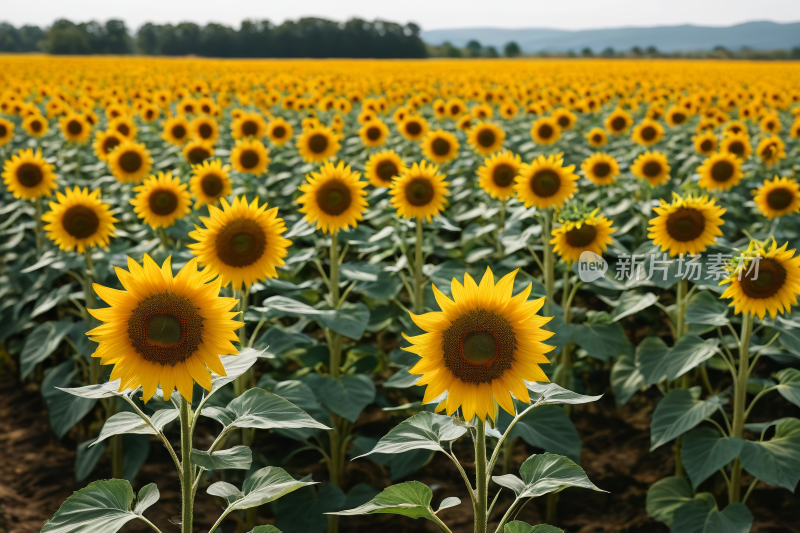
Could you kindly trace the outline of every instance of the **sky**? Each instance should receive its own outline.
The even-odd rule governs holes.
[[[7,0],[0,12],[0,20],[19,26],[25,24],[48,26],[56,19],[66,18],[76,22],[95,20],[122,19],[133,31],[146,22],[173,23],[188,21],[203,24],[214,22],[236,27],[244,19],[267,19],[275,23],[310,15],[340,21],[356,17],[371,20],[378,18],[401,23],[414,22],[425,30],[482,27],[505,28],[550,28],[570,30],[610,28],[625,26],[655,26],[685,24],[724,26],[750,21],[800,22],[800,0],[761,0],[754,2],[739,0],[501,0],[402,0],[395,2],[368,0],[302,0],[298,1],[250,0],[197,1],[173,0],[98,1],[94,0],[37,0],[31,3]]]

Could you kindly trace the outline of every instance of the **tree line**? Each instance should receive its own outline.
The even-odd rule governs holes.
[[[142,26],[135,34],[131,34],[123,21],[110,20],[103,24],[95,21],[77,24],[67,20],[58,20],[51,27],[44,29],[34,26],[15,27],[7,23],[0,23],[0,52],[32,52],[39,51],[52,54],[133,54],[176,56],[191,55],[230,58],[288,57],[393,58],[419,58],[427,56],[427,50],[419,35],[421,29],[413,23],[404,25],[378,20],[371,22],[355,18],[343,23],[317,18],[302,18],[297,21],[287,21],[277,26],[269,21],[243,20],[239,29],[214,23],[203,26],[188,22],[161,25],[149,23]]]

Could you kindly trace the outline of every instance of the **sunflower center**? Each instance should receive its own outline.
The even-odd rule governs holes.
[[[686,115],[683,113],[677,112],[672,115],[673,122],[676,124],[681,124],[685,122],[686,120]]]
[[[660,163],[656,161],[648,161],[643,167],[643,174],[650,178],[654,178],[659,176],[662,170],[662,167]]]
[[[244,169],[250,169],[254,168],[259,164],[260,160],[259,154],[255,151],[251,149],[246,149],[241,152],[240,157],[240,163]]]
[[[43,180],[44,176],[41,168],[37,165],[33,163],[24,163],[17,168],[17,178],[20,184],[26,187],[31,188],[36,186]]]
[[[335,179],[327,182],[318,190],[316,199],[320,209],[329,215],[333,216],[337,216],[343,213],[350,207],[352,198],[349,187],[341,181]]]
[[[727,161],[720,161],[713,165],[711,172],[711,176],[713,180],[720,183],[724,183],[732,178],[734,174],[734,168],[733,164]]]
[[[223,188],[223,181],[221,177],[215,174],[206,174],[202,179],[200,184],[203,191],[206,195],[211,197],[215,197],[219,195]]]
[[[769,158],[772,156],[775,149],[775,145],[773,144],[767,144],[762,151],[761,155],[765,158]]]
[[[450,114],[454,116],[459,114],[460,112],[460,106],[456,105],[452,105],[450,108]]]
[[[614,131],[621,131],[626,128],[627,122],[624,117],[615,117],[611,122],[611,126]]]
[[[146,361],[163,365],[174,365],[185,361],[197,352],[198,347],[202,344],[203,320],[192,302],[185,298],[169,292],[152,295],[139,302],[128,320],[127,333],[133,347]]]
[[[708,152],[712,150],[713,148],[713,142],[709,139],[705,139],[707,140],[702,141],[700,145],[700,149],[704,152]]]
[[[172,135],[177,139],[182,139],[186,136],[187,132],[185,127],[181,125],[177,125],[172,128]]]
[[[326,136],[322,134],[317,133],[317,134],[312,135],[308,142],[308,146],[311,151],[317,154],[321,154],[327,149],[328,145],[328,140]]]
[[[557,123],[558,121],[559,126],[563,128],[567,128],[570,124],[570,118],[565,115],[563,115],[559,117]]]
[[[508,164],[503,163],[496,166],[492,174],[492,178],[495,184],[499,187],[509,187],[516,176],[516,169]]]
[[[554,131],[551,125],[544,124],[539,127],[538,132],[539,137],[543,139],[548,139],[553,136]]]
[[[376,167],[375,171],[378,177],[383,181],[387,182],[391,182],[392,178],[398,175],[399,170],[393,161],[381,161]]]
[[[741,282],[742,291],[749,297],[759,299],[769,298],[777,293],[783,286],[786,280],[787,274],[785,268],[779,263],[773,259],[769,258],[761,258],[758,264],[758,271],[754,268],[750,272],[743,275]]]
[[[695,209],[683,207],[668,216],[666,225],[667,231],[674,240],[681,242],[686,242],[694,240],[701,236],[704,231],[706,222],[705,218],[701,212]]]
[[[127,173],[134,173],[138,171],[141,167],[143,162],[141,155],[139,153],[132,151],[127,151],[120,155],[119,160],[119,164],[122,169]]]
[[[579,228],[574,228],[566,232],[566,240],[569,245],[575,248],[582,248],[591,245],[594,241],[597,235],[596,227],[588,224],[584,224]]]
[[[367,129],[366,135],[369,140],[374,141],[378,140],[381,136],[381,132],[380,128],[374,126]]]
[[[103,142],[102,147],[105,153],[109,153],[115,148],[120,145],[120,141],[116,136],[110,136],[105,138]]]
[[[273,137],[277,138],[279,139],[284,137],[286,133],[286,131],[285,127],[281,126],[275,126],[277,127],[273,128],[272,133]]]
[[[559,175],[551,169],[543,169],[535,173],[532,178],[530,184],[531,188],[536,195],[540,197],[549,197],[555,195],[559,190],[561,181]]]
[[[178,197],[171,191],[162,189],[154,191],[149,195],[149,207],[156,215],[164,216],[172,214],[178,206]]]
[[[216,236],[215,246],[218,257],[225,264],[234,267],[245,267],[254,263],[262,257],[267,245],[266,234],[257,222],[247,219],[240,219],[227,224],[223,230]]]
[[[514,358],[515,338],[512,326],[504,317],[489,311],[480,309],[468,312],[452,322],[450,326],[443,334],[443,348],[445,364],[457,379],[470,383],[488,383],[502,376],[505,371],[510,368]]]
[[[8,134],[8,130],[6,126],[1,124],[0,125],[0,138],[4,138]]]
[[[205,160],[211,155],[208,150],[199,146],[197,146],[188,151],[188,158],[191,164],[198,164]]]
[[[408,183],[405,188],[406,198],[409,203],[414,206],[424,206],[428,204],[432,201],[434,194],[434,190],[432,185],[429,180],[418,178]]]
[[[772,209],[780,211],[786,209],[792,202],[794,195],[788,190],[784,188],[776,188],[769,192],[766,199],[768,204]]]
[[[734,141],[728,145],[728,151],[733,154],[738,156],[742,156],[745,151],[744,144],[740,141]]]
[[[198,132],[203,139],[209,139],[213,134],[213,129],[210,124],[204,123],[199,126]]]
[[[31,122],[30,126],[33,131],[37,133],[41,131],[42,129],[42,124],[40,121],[36,120]]]
[[[598,178],[605,178],[610,174],[611,170],[611,166],[606,162],[598,162],[593,166],[592,171],[594,175]]]
[[[82,133],[83,127],[81,123],[77,120],[72,120],[68,122],[67,127],[68,132],[73,135],[78,135]]]
[[[420,134],[422,130],[422,127],[420,123],[416,121],[408,121],[405,125],[406,132],[410,135],[415,136]]]
[[[94,234],[99,226],[99,220],[95,211],[88,207],[83,205],[76,205],[67,209],[63,216],[62,223],[65,230],[73,237],[79,239],[87,238]]]
[[[431,146],[432,152],[438,156],[443,156],[447,155],[450,151],[451,145],[449,141],[443,138],[437,138],[432,141]]]
[[[486,148],[490,147],[494,145],[496,141],[496,135],[492,130],[488,129],[483,129],[478,133],[477,137],[477,141],[479,145]]]
[[[595,134],[592,138],[592,140],[593,142],[598,144],[602,142],[603,139],[601,134]]]
[[[128,135],[129,137],[130,129],[128,125],[124,123],[121,123],[117,125],[117,131],[118,131],[123,135],[127,137]]]
[[[656,138],[656,129],[651,126],[645,126],[641,131],[641,135],[642,139],[649,142]]]

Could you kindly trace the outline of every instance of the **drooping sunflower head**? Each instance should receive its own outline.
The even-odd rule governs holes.
[[[772,135],[761,140],[758,145],[756,152],[763,162],[766,165],[770,166],[787,157],[785,150],[785,144],[778,135]]]
[[[661,250],[668,253],[672,257],[681,254],[699,254],[715,243],[718,236],[723,236],[720,228],[724,223],[721,217],[727,210],[715,204],[715,199],[709,200],[707,196],[683,198],[673,192],[673,200],[670,204],[661,199],[661,206],[653,209],[659,215],[649,221],[649,232],[648,237],[653,239],[654,245],[661,246]]]
[[[664,133],[664,129],[662,125],[653,119],[646,118],[639,123],[633,130],[631,138],[634,142],[642,146],[651,146],[659,142],[663,137]]]
[[[732,299],[728,307],[734,307],[735,314],[743,313],[756,315],[762,320],[767,313],[774,319],[778,313],[790,313],[792,305],[797,305],[797,297],[800,293],[800,256],[794,256],[795,249],[787,250],[788,242],[779,248],[773,238],[771,246],[757,241],[751,241],[749,248],[733,261],[730,268],[730,276],[719,284],[729,284],[720,299]]]
[[[397,178],[393,180],[391,188],[392,204],[397,211],[398,216],[409,218],[425,219],[429,222],[445,208],[448,203],[445,197],[449,194],[445,175],[438,173],[438,166],[423,161],[419,164],[415,163]]]
[[[378,147],[384,144],[389,136],[390,131],[387,125],[379,119],[376,118],[366,123],[359,129],[359,136],[363,144],[368,147]]]
[[[500,200],[506,200],[514,195],[514,189],[515,179],[522,164],[520,156],[507,150],[496,154],[489,157],[484,160],[484,165],[479,168],[477,172],[479,186],[493,198]]]
[[[19,151],[9,159],[4,162],[4,171],[2,175],[7,189],[15,198],[31,200],[44,196],[51,196],[53,190],[57,189],[56,178],[53,166],[46,162],[42,155],[41,149],[34,152],[32,148]]]
[[[91,126],[86,120],[84,116],[78,113],[72,112],[60,118],[59,122],[63,136],[67,141],[82,144],[87,142],[91,134]]]
[[[190,180],[189,185],[192,195],[196,198],[195,207],[196,208],[204,204],[216,205],[220,199],[229,195],[232,193],[232,185],[229,177],[230,165],[222,165],[220,158],[213,161],[206,160],[197,165],[193,165],[193,174]]]
[[[421,143],[422,153],[426,158],[438,164],[446,163],[452,160],[457,156],[460,145],[454,134],[444,130],[439,129],[429,132]]]
[[[128,271],[115,267],[120,282],[125,290],[118,290],[94,284],[95,291],[110,307],[88,311],[104,324],[86,333],[100,345],[93,354],[104,365],[114,365],[110,380],[120,379],[120,390],[143,388],[143,401],[148,402],[160,385],[166,401],[176,388],[191,403],[194,381],[207,390],[211,389],[210,371],[221,376],[227,375],[219,356],[238,353],[231,341],[239,340],[234,331],[245,324],[233,320],[237,313],[231,311],[239,300],[219,297],[220,280],[208,281],[209,275],[197,271],[197,259],[192,259],[173,277],[170,257],[160,267],[145,253],[143,267],[128,257]]]
[[[104,161],[108,161],[109,154],[121,144],[126,139],[117,130],[106,130],[104,131],[97,131],[95,134],[95,140],[93,144],[94,153],[99,160]]]
[[[698,185],[702,188],[711,191],[730,189],[739,183],[743,176],[741,168],[741,160],[731,154],[723,153],[716,153],[707,158],[698,168],[697,172],[701,176]]]
[[[793,213],[800,212],[800,185],[796,180],[786,177],[781,177],[775,176],[773,180],[766,180],[757,189],[753,191],[754,199],[759,211],[765,216],[770,219],[784,216]]]
[[[219,127],[215,119],[206,115],[200,115],[192,120],[190,124],[190,135],[192,138],[208,142],[213,145],[219,137]]]
[[[260,114],[252,112],[243,113],[232,122],[231,127],[231,135],[236,139],[251,137],[255,139],[260,139],[267,133],[267,123]]]
[[[568,263],[576,262],[584,251],[590,251],[600,256],[612,241],[610,235],[616,231],[612,226],[613,222],[608,220],[602,215],[598,216],[599,208],[589,213],[578,210],[569,213],[562,211],[559,215],[560,227],[553,229],[551,233],[552,239],[549,243],[554,245],[553,250]]]
[[[545,116],[534,121],[530,131],[530,135],[535,143],[543,145],[549,145],[553,144],[559,140],[561,136],[561,128],[558,123],[557,118],[549,116]]]
[[[173,177],[170,171],[165,172],[159,172],[157,176],[151,175],[140,185],[132,190],[138,194],[130,202],[134,207],[134,212],[149,225],[154,228],[164,228],[174,225],[176,220],[191,212],[191,197],[186,184],[182,184],[179,177]]]
[[[619,164],[613,156],[605,153],[597,152],[583,161],[581,165],[581,170],[586,178],[597,185],[609,185],[613,183],[616,176],[620,173]]]
[[[596,127],[587,132],[584,136],[587,140],[588,144],[593,147],[601,147],[608,143],[608,137],[606,132],[602,128]]]
[[[199,139],[192,139],[185,144],[182,151],[184,156],[189,164],[192,165],[200,164],[205,160],[213,157],[215,151],[212,144],[210,142]]]
[[[267,136],[272,143],[278,146],[282,146],[293,137],[293,127],[281,117],[276,117],[267,124],[266,133]]]
[[[184,115],[178,115],[165,120],[161,137],[168,142],[177,146],[181,146],[190,139],[190,124]]]
[[[514,187],[518,199],[528,207],[534,206],[540,209],[544,209],[552,207],[559,208],[570,198],[574,195],[577,189],[576,184],[578,176],[574,173],[575,165],[564,167],[562,153],[548,156],[541,155],[530,164],[522,164],[518,173]]]
[[[205,227],[189,233],[190,237],[198,242],[188,245],[202,266],[208,267],[210,271],[219,273],[222,287],[232,283],[234,289],[238,290],[243,284],[248,287],[257,282],[269,278],[277,277],[276,267],[284,265],[283,258],[288,254],[287,249],[291,242],[280,235],[287,230],[283,219],[277,217],[278,208],[267,209],[266,203],[259,207],[257,197],[249,205],[243,196],[235,198],[231,206],[224,198],[220,198],[221,209],[209,204],[210,217],[199,217]]]
[[[337,165],[327,161],[318,172],[312,172],[306,176],[308,181],[301,185],[300,189],[304,194],[298,198],[297,202],[302,206],[299,210],[310,224],[316,223],[316,227],[325,233],[338,231],[357,226],[358,221],[363,220],[363,214],[368,206],[365,188],[369,182],[360,180],[360,173],[352,171],[350,166],[346,166],[341,160]]]
[[[513,283],[517,270],[503,276],[496,285],[492,272],[488,267],[478,286],[469,274],[465,274],[463,285],[454,278],[451,285],[452,300],[433,286],[434,295],[442,311],[418,315],[411,314],[411,318],[425,333],[415,337],[403,336],[412,344],[404,350],[418,354],[422,358],[409,372],[422,376],[417,385],[427,385],[422,403],[430,403],[447,393],[447,397],[438,405],[437,410],[446,409],[447,415],[453,415],[460,407],[465,420],[470,421],[476,416],[482,421],[496,417],[498,405],[511,414],[515,412],[511,393],[518,400],[529,403],[530,399],[524,381],[549,381],[539,365],[549,362],[545,355],[554,348],[542,343],[554,334],[541,328],[551,319],[536,314],[542,307],[544,300],[527,301],[532,285],[512,297]]]
[[[239,173],[249,173],[257,176],[266,172],[271,159],[268,157],[269,151],[260,140],[251,137],[246,139],[237,139],[235,147],[231,151],[230,155],[232,167]]]
[[[743,160],[748,160],[752,153],[752,149],[749,136],[744,132],[736,134],[729,134],[724,137],[720,144],[720,152],[731,154]]]
[[[607,131],[614,135],[621,135],[632,125],[633,119],[627,111],[618,108],[608,115],[604,124]]]
[[[300,154],[306,162],[315,162],[320,163],[336,155],[341,147],[338,136],[332,129],[322,125],[318,124],[314,126],[306,129],[297,137],[297,147]]]
[[[3,146],[10,142],[14,135],[15,124],[1,117],[0,118],[0,146]]]
[[[401,135],[408,140],[415,141],[419,141],[425,137],[429,130],[429,126],[427,121],[423,116],[409,114],[398,124],[398,129]]]
[[[76,248],[82,254],[86,248],[97,246],[107,246],[115,230],[113,223],[119,221],[112,216],[109,205],[103,203],[100,199],[100,190],[95,190],[90,193],[87,188],[82,190],[77,186],[73,189],[67,188],[64,195],[60,192],[56,193],[57,202],[49,202],[50,210],[42,215],[42,220],[47,223],[44,227],[48,237],[64,251],[71,251]]]
[[[37,113],[29,115],[22,121],[22,126],[31,137],[39,138],[45,135],[49,130],[49,124],[46,118],[37,112]],[[0,147],[3,143],[0,138]]]
[[[692,137],[694,145],[695,151],[700,154],[708,156],[716,152],[718,145],[717,135],[712,131],[707,131],[703,133]]]
[[[495,124],[486,122],[478,122],[468,131],[467,136],[468,143],[480,154],[488,156],[500,150],[505,139],[506,133],[501,127]]]
[[[108,155],[107,162],[113,174],[120,182],[127,183],[136,183],[141,181],[149,175],[153,162],[149,151],[146,149],[144,144],[125,139],[120,144],[117,148],[112,150]]]
[[[652,188],[668,182],[670,178],[670,167],[668,163],[666,155],[660,152],[652,152],[648,151],[638,157],[631,167],[631,171],[634,175],[647,181]]]
[[[392,180],[404,173],[408,169],[403,160],[392,150],[384,150],[371,155],[365,166],[365,175],[374,187],[391,187]]]

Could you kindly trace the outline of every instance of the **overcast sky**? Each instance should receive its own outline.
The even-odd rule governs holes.
[[[742,0],[517,0],[402,0],[394,2],[375,0],[261,0],[230,0],[214,1],[160,0],[106,1],[88,0],[35,0],[30,2],[6,0],[0,12],[0,19],[16,25],[31,24],[48,27],[55,19],[66,18],[74,21],[122,19],[134,30],[146,22],[167,23],[190,21],[200,24],[215,22],[237,27],[242,19],[268,19],[275,23],[307,16],[314,16],[341,21],[355,16],[369,20],[378,18],[402,23],[415,22],[425,30],[476,27],[584,29],[685,24],[723,26],[755,20],[767,20],[777,22],[800,22],[800,0],[759,0],[754,2]]]

